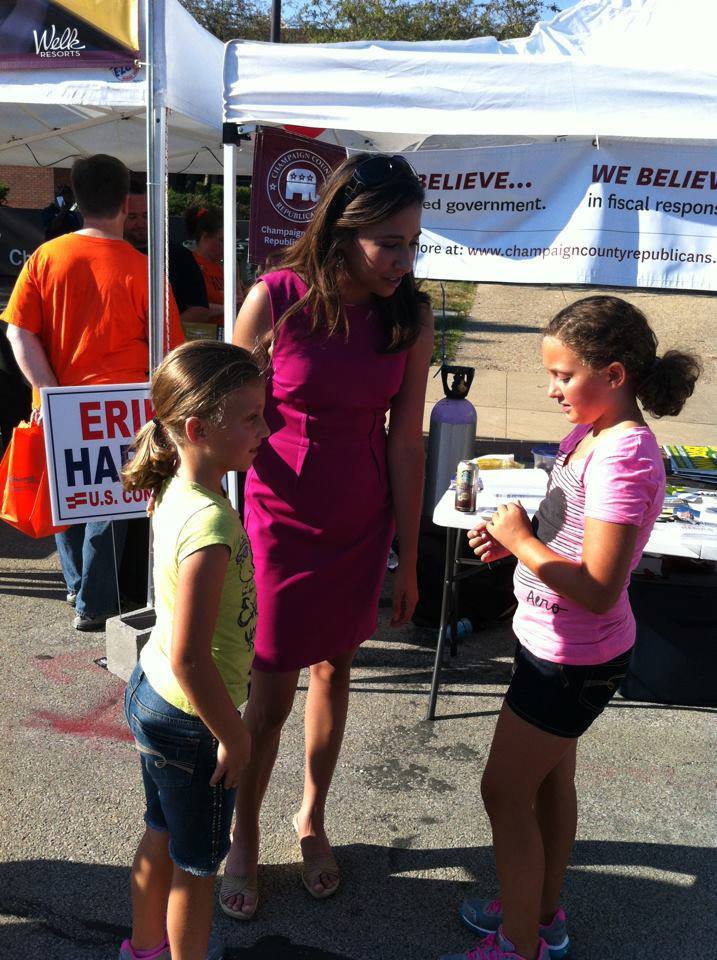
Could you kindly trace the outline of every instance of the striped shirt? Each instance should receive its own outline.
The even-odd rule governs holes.
[[[518,606],[514,619],[514,630],[520,642],[536,656],[553,662],[580,665],[604,663],[629,649],[635,641],[635,624],[627,593],[630,575],[640,558],[664,502],[665,476],[660,449],[649,427],[638,427],[608,435],[593,447],[585,457],[573,461],[571,454],[592,426],[578,425],[562,442],[545,496],[538,511],[536,537],[554,552],[574,562],[581,563],[585,518],[637,526],[638,532],[630,567],[617,602],[606,613],[596,614],[552,590],[519,561],[515,572],[514,585]]]

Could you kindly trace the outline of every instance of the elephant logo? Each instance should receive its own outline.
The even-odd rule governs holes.
[[[308,169],[298,167],[290,170],[287,174],[285,188],[285,198],[287,202],[293,200],[297,194],[302,202],[310,201],[315,203],[317,200],[317,194],[316,189],[317,185],[315,173]]]

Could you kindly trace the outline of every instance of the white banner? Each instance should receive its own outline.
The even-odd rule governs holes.
[[[524,146],[457,150],[421,150],[405,155],[423,179],[426,189],[422,233],[415,275],[423,278],[544,284],[580,284],[717,290],[717,149],[713,146],[660,145],[645,143],[601,143],[599,149],[585,143],[559,142]]]
[[[57,525],[68,525],[98,520],[125,519],[135,516],[145,516],[149,491],[124,491],[119,476],[130,444],[140,427],[153,416],[149,384],[126,384],[42,388],[41,397],[53,522]]]

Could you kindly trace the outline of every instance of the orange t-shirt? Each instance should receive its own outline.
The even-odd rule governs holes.
[[[204,280],[209,303],[222,305],[224,300],[224,269],[222,263],[215,263],[200,255],[197,251],[193,251],[193,255],[202,272]]]
[[[5,321],[32,332],[39,337],[50,365],[60,385],[146,382],[148,378],[148,291],[147,258],[124,240],[101,238],[71,233],[42,244],[29,258],[18,277],[3,317]],[[169,292],[169,349],[185,341],[174,296]]]

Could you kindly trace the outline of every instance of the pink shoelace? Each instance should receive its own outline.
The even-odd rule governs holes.
[[[485,912],[488,914],[498,914],[502,912],[502,901],[499,899],[495,899],[486,905]]]
[[[496,934],[491,934],[479,942],[474,949],[469,951],[466,955],[466,960],[503,960],[505,953],[499,947]]]

